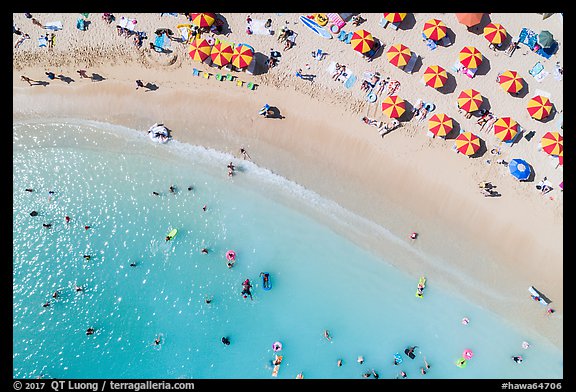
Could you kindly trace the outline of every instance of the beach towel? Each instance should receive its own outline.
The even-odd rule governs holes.
[[[38,39],[39,43],[39,47],[47,47],[47,37],[45,36],[40,36]]]
[[[159,36],[157,35],[156,34],[154,46],[155,51],[160,52],[162,52],[165,47],[170,45],[169,44],[169,39],[166,34],[166,32]]]
[[[266,21],[262,19],[253,19],[250,25],[253,34],[262,35],[271,35],[271,30],[265,26]]]
[[[45,24],[44,27],[46,29],[57,31],[63,29],[63,27],[62,22],[58,21],[54,21],[56,22],[50,22]]]
[[[326,14],[330,21],[334,24],[340,29],[344,26],[345,26],[346,23],[338,13],[328,13]]]
[[[84,19],[80,18],[78,19],[77,20],[76,25],[77,29],[82,30],[80,31],[85,31],[86,29],[86,21]]]
[[[518,41],[523,44],[527,46],[532,50],[537,43],[537,34],[533,31],[529,29],[524,27],[520,32]]]
[[[529,70],[529,74],[533,76],[534,77],[541,72],[544,68],[544,66],[539,62],[538,62]]]
[[[549,72],[544,70],[543,70],[535,76],[534,77],[538,83],[539,82],[540,82],[546,78],[549,74]]]

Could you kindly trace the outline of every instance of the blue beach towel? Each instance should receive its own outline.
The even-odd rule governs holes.
[[[344,86],[348,89],[352,88],[352,87],[355,83],[357,79],[355,75],[353,74],[351,75],[350,75],[348,79],[345,81]]]
[[[539,62],[538,62],[529,70],[529,74],[530,74],[534,77],[540,73],[544,68],[544,66]]]
[[[154,45],[155,45],[154,49],[158,52],[162,52],[165,46],[165,44],[167,40],[168,39],[166,34],[164,32],[163,34],[159,36],[157,35],[155,39]]]
[[[38,39],[39,43],[39,47],[46,47],[47,45],[47,37],[45,36],[40,36]]]

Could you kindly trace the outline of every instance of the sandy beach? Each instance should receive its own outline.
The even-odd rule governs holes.
[[[32,14],[42,24],[60,20],[64,28],[57,30],[54,48],[38,47],[38,36],[51,31],[34,24],[23,13],[12,16],[16,27],[31,37],[13,51],[13,118],[82,118],[123,125],[146,132],[156,121],[168,125],[175,140],[231,153],[240,159],[239,148],[246,148],[253,162],[295,182],[384,227],[410,243],[409,233],[420,233],[412,246],[451,265],[451,274],[441,266],[408,259],[396,260],[396,266],[418,276],[424,271],[430,281],[466,295],[523,328],[538,332],[561,348],[563,344],[563,195],[559,185],[563,180],[563,166],[538,148],[542,136],[549,131],[564,132],[558,126],[563,110],[563,81],[555,72],[555,64],[563,64],[563,23],[561,13],[545,18],[540,14],[485,14],[480,25],[468,29],[451,13],[409,13],[397,30],[379,25],[382,14],[360,13],[367,20],[358,27],[347,21],[344,31],[366,30],[386,46],[370,63],[340,39],[324,39],[300,23],[298,14],[250,13],[253,22],[271,19],[274,35],[246,33],[246,13],[220,13],[227,34],[217,34],[213,37],[254,46],[256,67],[253,73],[223,70],[190,59],[188,45],[171,40],[169,53],[158,53],[148,48],[157,28],[170,28],[178,35],[177,25],[189,22],[183,14],[114,14],[137,19],[137,31],[145,31],[149,37],[139,49],[130,38],[117,35],[116,23],[107,24],[99,14],[88,14],[89,26],[85,32],[75,28],[81,14]],[[388,122],[380,107],[385,94],[370,104],[360,86],[365,72],[377,72],[401,83],[396,94],[409,103],[400,127],[381,137],[377,129],[362,122],[363,115]],[[530,141],[523,137],[511,146],[498,140],[492,131],[480,130],[477,117],[465,118],[455,105],[459,92],[473,87],[484,96],[484,106],[499,117],[510,116],[518,122],[526,134],[535,131]],[[484,140],[480,154],[470,158],[451,149],[458,130],[445,139],[427,137],[428,121],[413,119],[409,109],[420,99],[435,104],[435,113],[445,113],[454,119],[456,129],[471,131]],[[521,43],[510,58],[501,50],[492,51],[480,28],[490,21],[504,25],[510,37],[517,37],[524,26],[534,31],[549,30],[560,47],[548,60]],[[423,24],[432,17],[444,21],[453,44],[431,50],[421,36]],[[463,46],[477,47],[485,58],[473,79],[451,70]],[[400,42],[420,56],[411,75],[389,63],[385,51]],[[531,118],[525,106],[537,94],[548,95],[556,111],[542,122]],[[450,74],[446,86],[439,91],[423,84],[422,74],[429,65],[441,65]],[[524,80],[524,87],[517,96],[504,91],[496,80],[500,72],[515,69]],[[535,174],[527,181],[517,181],[498,160],[526,159]],[[327,69],[333,61],[346,65],[359,78],[351,89],[333,79]],[[532,300],[527,289],[532,284],[552,300],[553,315]],[[294,47],[286,50],[276,37],[284,25],[297,33]],[[477,185],[485,180],[494,184],[501,197],[483,197]],[[266,103],[278,108],[281,118],[263,118],[257,111]],[[277,66],[268,70],[264,64],[272,48],[282,54]],[[367,234],[353,238],[378,252],[378,239]],[[537,81],[528,71],[539,61],[549,74]],[[543,196],[534,186],[546,176],[554,189]],[[216,73],[230,73],[245,83],[241,88],[235,81],[216,81]],[[314,76],[313,82],[295,76],[297,69]],[[193,67],[211,74],[209,78],[193,76]],[[48,83],[31,85],[21,79],[21,75]],[[310,54],[320,49],[326,54],[320,62]],[[136,79],[157,89],[136,88]],[[44,72],[64,76],[50,81]],[[91,78],[80,78],[79,69],[85,69]],[[245,82],[255,82],[256,88],[250,91]],[[501,155],[490,153],[500,147]]]

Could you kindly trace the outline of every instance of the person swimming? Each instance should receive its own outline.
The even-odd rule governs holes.
[[[222,337],[221,340],[224,345],[230,345],[230,341],[228,337]]]
[[[331,341],[331,337],[330,334],[328,330],[324,330],[324,332],[323,336],[329,341]]]
[[[91,258],[91,256],[89,255],[85,255],[82,257],[86,260],[90,260]]]
[[[94,328],[90,327],[86,330],[86,335],[90,335],[94,334],[95,331]]]
[[[30,212],[30,216],[37,216],[38,214],[38,212],[34,210]]]

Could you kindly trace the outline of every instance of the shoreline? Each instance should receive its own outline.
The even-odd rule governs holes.
[[[278,86],[280,79],[271,73],[251,76],[259,86],[254,91],[217,81],[190,76],[190,62],[180,66],[150,66],[131,61],[125,64],[95,65],[92,70],[107,78],[99,83],[81,79],[71,85],[56,80],[48,86],[30,86],[19,80],[21,73],[40,78],[46,68],[53,68],[42,63],[29,66],[15,63],[13,78],[13,113],[15,117],[67,116],[113,123],[144,131],[155,122],[163,122],[172,129],[174,138],[185,143],[201,145],[238,156],[239,147],[245,147],[254,163],[334,201],[344,208],[389,230],[409,244],[408,234],[414,230],[420,233],[418,240],[412,244],[413,252],[405,252],[394,265],[417,277],[425,270],[430,281],[456,292],[464,288],[471,300],[509,320],[512,324],[537,331],[559,348],[563,346],[562,194],[556,191],[554,200],[548,200],[533,191],[533,184],[513,183],[499,165],[483,163],[487,156],[469,160],[449,150],[453,140],[430,140],[410,122],[383,138],[359,120],[366,108],[365,102],[352,99],[338,103],[341,92],[324,101],[317,101],[327,89],[319,87],[311,94],[299,92],[299,80],[285,80]],[[531,302],[527,288],[534,285],[552,299],[556,313],[551,317]],[[484,198],[477,190],[478,182],[483,181],[489,171],[503,198]],[[377,253],[382,251],[378,237],[374,238],[368,233],[342,233]],[[284,119],[263,119],[256,112],[266,101],[278,107]],[[160,88],[155,91],[135,91],[135,69],[140,79],[154,81]],[[78,63],[58,67],[58,72],[74,78]],[[449,276],[447,266],[457,271]],[[542,268],[540,260],[547,260],[546,268]],[[427,262],[420,254],[431,256]]]

